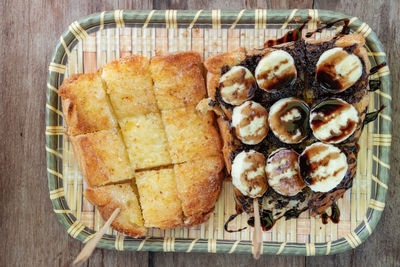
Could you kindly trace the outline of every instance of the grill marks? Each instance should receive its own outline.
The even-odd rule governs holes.
[[[259,61],[257,66],[255,70],[255,76],[260,89],[264,90],[268,92],[274,92],[290,87],[294,82],[297,76],[297,72],[293,57],[290,54],[283,50],[273,50],[263,56],[263,58]]]
[[[248,101],[238,107],[235,107],[233,111],[232,120],[232,124],[236,137],[246,144],[258,144],[265,138],[268,133],[268,127],[267,123],[268,113],[266,109],[259,104],[252,101]]]
[[[295,98],[286,98],[288,99],[283,99],[277,102],[271,107],[269,117],[269,125],[271,129],[274,133],[282,142],[287,143],[298,143],[302,141],[308,134],[308,128],[309,108],[305,102],[299,99]]]
[[[336,187],[343,179],[348,169],[347,159],[344,153],[338,148],[331,145],[320,143],[316,143],[306,148],[306,149],[302,154],[299,161],[301,173],[305,181],[310,187],[313,190],[319,192],[327,192]]]
[[[322,102],[311,111],[310,120],[310,125],[315,136],[322,141],[326,143],[338,143],[345,140],[353,134],[357,127],[359,122],[359,115],[356,109],[351,105],[340,99],[329,99]]]
[[[251,72],[245,68],[240,66],[235,66],[226,73],[221,77],[219,87],[221,96],[225,102],[235,105],[239,105],[253,96],[256,88],[256,82]]]
[[[321,56],[317,64],[316,79],[321,87],[328,91],[335,92],[339,92],[343,91],[348,88],[353,84],[361,77],[362,73],[362,65],[360,59],[355,55],[351,52],[354,50],[354,45],[345,49],[339,48],[334,48],[330,50],[324,52]],[[351,69],[346,69],[348,65]]]
[[[281,194],[287,196],[293,196],[300,192],[305,186],[305,184],[300,174],[300,170],[298,162],[299,155],[294,151],[290,149],[280,149],[270,154],[267,161],[266,172],[269,185],[276,191]]]

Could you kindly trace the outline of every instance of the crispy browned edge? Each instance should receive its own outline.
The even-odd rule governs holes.
[[[100,69],[94,73],[80,74],[73,74],[63,81],[60,87],[59,92],[59,96],[61,97],[62,105],[62,110],[67,127],[67,135],[73,135],[84,134],[101,130],[98,125],[94,125],[86,121],[84,115],[77,112],[75,107],[76,97],[71,91],[71,87],[80,79],[88,79],[92,80],[96,78],[101,76],[102,69]],[[112,128],[117,126],[116,122],[112,123],[111,121],[111,125],[105,128]]]
[[[144,73],[148,71],[149,71],[150,60],[146,57],[138,54],[133,54],[131,55],[125,56],[119,59],[115,60],[112,61],[103,66],[103,68],[106,67],[106,68],[115,69],[115,71],[119,71],[122,68],[126,68],[127,66],[125,65],[129,65],[132,67],[138,67],[137,69],[137,73]],[[146,65],[147,68],[143,68],[142,65]]]
[[[217,201],[220,194],[224,177],[223,169],[224,165],[222,159],[217,169],[212,172],[209,172],[209,179],[204,180],[200,186],[193,189],[192,199],[189,203],[189,212],[185,218],[184,226],[189,227],[206,222],[210,217],[214,210],[216,201]],[[188,75],[191,75],[198,80],[198,83],[203,85],[204,90],[196,90],[193,96],[189,96],[189,104],[195,100],[202,98],[206,92],[206,86],[204,83],[204,70],[200,54],[198,52],[190,51],[188,52],[182,52],[158,54],[150,59],[150,65],[157,64],[167,64],[184,67],[189,71]],[[215,142],[215,146],[220,147],[220,138],[218,133],[215,128],[215,115],[209,111],[206,115],[208,127],[213,127],[209,130],[218,140],[218,144]],[[222,158],[222,154],[214,155]],[[199,200],[194,196],[199,196],[201,200]],[[201,159],[191,161],[201,161]],[[208,90],[208,94],[210,97],[210,93]]]
[[[142,208],[141,197],[145,195],[146,194],[139,194],[140,190],[138,185],[137,184],[137,180],[135,184],[135,185],[137,189],[138,195],[137,193],[139,203],[142,210],[142,214],[144,222],[145,227],[151,228],[166,229],[172,229],[183,225],[182,205],[180,205],[180,209],[179,212],[176,212],[168,213],[169,217],[170,216],[167,221],[162,222],[160,221],[157,226],[146,226],[146,217],[144,214],[144,208]],[[163,170],[161,169],[157,169],[159,170],[153,170],[153,171],[157,172],[156,176],[160,176],[163,174],[159,173]],[[164,170],[169,169],[172,171],[172,175],[174,179],[174,175],[173,168],[169,166],[170,167],[164,168]],[[148,170],[144,170],[146,171],[140,171],[136,173],[139,173],[144,172],[142,173],[151,172]],[[148,177],[144,177],[143,181],[146,181]],[[165,213],[165,211],[161,211],[157,214],[161,213]],[[178,195],[179,202],[181,202],[181,200]],[[148,191],[146,195],[149,195]],[[162,193],[161,190],[160,193]]]
[[[185,197],[185,201],[182,200],[182,206],[184,214],[184,226],[189,227],[206,222],[210,217],[214,210],[216,201],[217,201],[221,191],[224,177],[223,170],[224,166],[224,162],[221,154],[219,155],[207,157],[210,159],[205,161],[201,159],[193,161],[190,163],[185,163],[189,166],[195,165],[200,170],[198,175],[203,175],[201,183],[190,189],[189,198]],[[216,168],[212,170],[208,170],[204,164],[209,164],[211,159],[213,164]],[[190,197],[192,196],[197,196],[197,198]],[[179,196],[182,198],[185,196]]]
[[[246,51],[243,47],[235,51],[219,54],[206,59],[204,64],[207,70],[207,89],[209,97],[215,100],[216,89],[218,86],[221,70],[222,67],[226,65],[230,66],[234,66],[244,59],[246,55],[265,53],[267,51],[274,48],[269,48],[258,50]],[[223,142],[223,153],[227,170],[230,174],[232,164],[230,157],[231,152],[235,150],[235,147],[233,143],[233,137],[230,131],[229,123],[218,116],[217,121],[221,137]],[[365,44],[365,40],[363,36],[359,34],[351,34],[340,37],[336,42],[336,45],[344,47],[353,45],[357,42],[358,46],[353,52],[362,58],[366,65],[365,65],[367,74],[369,74],[370,64],[367,52],[363,45]],[[368,107],[369,99],[369,95],[367,92],[362,98],[360,102],[353,104],[358,111],[362,121],[364,118]],[[307,39],[305,43],[319,43],[331,40],[332,37],[317,40]],[[362,125],[360,124],[354,136],[358,138],[361,134],[362,130]],[[291,42],[276,46],[280,47],[293,44]],[[229,113],[225,115],[229,117]]]
[[[102,171],[97,171],[97,167],[99,167],[98,161],[103,161],[97,154],[93,152],[91,147],[92,145],[87,135],[81,135],[77,136],[69,136],[70,141],[77,161],[80,169],[81,170],[86,181],[90,187],[101,185],[108,180],[105,173]]]
[[[111,216],[114,210],[122,207],[118,203],[113,201],[112,197],[108,194],[104,194],[105,191],[100,195],[97,194],[96,189],[89,188],[85,190],[84,195],[93,205],[96,205],[103,219],[106,220]],[[116,220],[111,223],[112,228],[127,235],[134,237],[140,237],[146,235],[147,228],[143,226],[136,225],[136,228],[127,228],[123,225],[117,222]]]
[[[88,155],[93,154],[81,148],[90,146],[90,142],[86,136],[72,136],[81,132],[92,132],[98,130],[83,123],[77,123],[80,132],[76,132],[68,128],[68,135],[73,147],[74,153],[77,159],[80,168],[87,182],[90,187],[102,185],[107,181],[107,177],[99,178],[92,178],[91,172],[96,171],[86,167],[91,164],[87,163],[88,157],[91,162],[100,159],[95,155]],[[220,194],[222,186],[222,181],[224,177],[222,164],[215,173],[210,176],[209,183],[204,183],[198,191],[211,193],[203,196],[208,200],[204,205],[205,211],[199,209],[189,216],[184,226],[189,227],[202,223],[208,220],[214,210],[215,204]],[[85,197],[93,204],[97,206],[101,215],[105,220],[109,218],[114,210],[120,206],[112,201],[108,195],[105,199],[98,197],[94,189],[88,188],[84,193]],[[196,64],[202,72],[201,57],[197,52],[178,52],[176,53],[153,57],[157,60],[162,58],[163,60],[167,59],[176,63],[180,62],[191,65]],[[73,101],[70,101],[71,96],[68,92],[68,88],[84,74],[74,74],[64,81],[60,89],[60,96],[65,96],[63,103],[63,113],[67,115],[69,122],[68,110]],[[138,226],[138,229],[127,229],[122,225],[117,222],[113,222],[111,226],[118,231],[134,237],[139,237],[144,235],[146,231],[145,226]],[[95,73],[85,74],[93,79],[97,75],[101,74],[102,68]],[[127,57],[119,60],[126,61],[131,61],[137,58]],[[118,64],[118,60],[109,63],[113,65]],[[214,121],[214,115],[212,114],[212,124]],[[205,79],[202,75],[200,79]],[[216,134],[219,138],[217,131]]]
[[[92,142],[89,137],[95,133],[90,133],[88,134],[81,135],[75,136],[69,136],[70,141],[80,169],[82,172],[86,182],[90,187],[94,187],[103,185],[107,183],[114,182],[109,179],[110,171],[101,164],[103,162],[103,158],[97,154],[95,150]],[[119,131],[116,129],[111,129],[111,131]],[[110,130],[103,130],[98,132],[109,131]]]
[[[163,88],[163,90],[169,90],[169,95],[183,102],[184,106],[191,105],[195,105],[206,95],[206,86],[204,82],[202,60],[200,54],[194,51],[187,51],[183,52],[179,52],[159,54],[150,59],[150,71],[154,83],[154,76],[158,76],[163,79],[171,80],[175,78],[168,75],[168,77],[160,77],[160,74],[153,73],[153,66],[162,66],[167,67],[164,74],[168,74],[168,66],[172,66],[183,71],[185,75],[182,76],[183,80],[189,80],[191,83],[190,95],[186,95],[187,91],[184,85],[179,88]],[[170,70],[172,76],[174,70]],[[157,92],[156,97],[157,99]]]
[[[168,63],[172,65],[181,66],[188,66],[195,65],[199,66],[201,63],[201,57],[199,53],[194,51],[186,51],[184,52],[180,52],[166,53],[158,54],[150,59],[150,65],[152,61],[153,61],[157,63]]]
[[[216,89],[218,86],[221,70],[222,67],[226,65],[231,66],[237,65],[240,62],[245,59],[246,54],[246,50],[243,48],[237,49],[239,50],[224,53],[213,56],[205,60],[204,64],[207,70],[206,83],[207,81],[207,91],[208,95],[211,99],[215,100]],[[219,117],[218,116],[217,122],[219,130],[223,143],[222,151],[223,153],[225,165],[229,174],[231,170],[231,162],[229,159],[231,153],[235,148],[233,142],[233,138],[230,132],[229,127],[229,123],[225,120]]]

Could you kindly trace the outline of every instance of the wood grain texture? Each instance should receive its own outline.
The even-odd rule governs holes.
[[[0,182],[0,228],[0,266],[69,266],[82,247],[80,243],[67,235],[52,210],[48,195],[45,154],[44,148],[45,140],[44,131],[45,119],[44,114],[46,81],[48,64],[55,45],[60,35],[72,21],[91,13],[115,9],[209,9],[278,8],[312,8],[331,9],[356,16],[367,23],[376,31],[388,54],[393,86],[393,114],[399,114],[400,93],[398,86],[400,81],[400,36],[397,28],[400,24],[400,4],[398,0],[371,0],[365,1],[343,0],[303,0],[299,1],[281,0],[258,1],[254,0],[229,1],[225,0],[196,0],[113,1],[109,0],[91,1],[43,1],[1,0],[0,5]],[[269,265],[286,266],[369,266],[373,265],[388,266],[397,266],[400,261],[400,232],[397,221],[400,217],[400,131],[393,131],[391,170],[387,204],[380,223],[371,237],[357,249],[342,254],[325,257],[297,257],[262,256],[258,262],[253,261],[251,255],[227,255],[199,253],[174,253],[120,252],[97,249],[87,263],[87,266],[261,266]],[[393,129],[400,128],[400,117],[393,116]]]

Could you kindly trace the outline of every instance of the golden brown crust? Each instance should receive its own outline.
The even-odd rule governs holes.
[[[360,46],[364,46],[365,44],[365,39],[363,35],[359,34],[351,34],[347,35],[344,35],[339,38],[338,39],[335,43],[336,46],[341,46],[343,47],[350,46],[356,43]]]
[[[102,78],[105,82],[113,108],[118,119],[145,114],[158,111],[153,89],[153,84],[150,73],[149,62],[147,58],[140,55],[132,55],[119,59],[103,66],[102,74]]]
[[[344,35],[339,37],[335,42],[335,46],[342,47],[346,47],[351,46],[355,44],[357,44],[357,48],[353,50],[353,53],[357,55],[362,59],[365,64],[367,74],[369,74],[369,71],[371,67],[370,62],[368,58],[367,50],[363,47],[365,44],[365,38],[360,34],[350,34],[348,35]],[[325,37],[327,38],[315,39],[306,39],[306,43],[312,44],[316,44],[329,41],[334,37]]]
[[[204,64],[208,72],[210,72],[216,74],[220,74],[221,70],[222,67],[228,65],[228,66],[232,66],[236,65],[240,62],[245,59],[246,54],[246,50],[243,48],[239,48],[239,49],[235,51],[218,54],[209,58],[205,60]]]
[[[222,150],[224,158],[226,168],[229,174],[231,171],[231,167],[232,163],[230,157],[232,151],[236,150],[237,147],[235,146],[233,137],[230,131],[229,123],[228,121],[221,118],[217,118],[217,122],[219,127],[220,134],[223,142],[223,146]]]
[[[202,223],[208,220],[214,209],[215,203],[219,196],[221,190],[223,178],[222,170],[224,165],[222,156],[214,156],[175,165],[174,168],[178,193],[180,199],[182,203],[182,207],[185,218],[184,222],[187,227]]]
[[[207,114],[202,114],[195,109],[195,107],[188,107],[172,110],[166,110],[162,111],[162,117],[166,132],[171,156],[173,163],[181,163],[187,161],[220,154],[221,145],[219,135],[214,126],[214,116],[212,112],[207,112]]]
[[[182,211],[181,202],[178,196],[173,168],[167,168],[165,169],[136,172],[136,182],[138,189],[142,209],[146,227],[155,227],[163,229],[170,229],[182,225]]]
[[[96,205],[103,219],[108,221],[108,219],[116,208],[120,208],[121,210],[119,214],[112,223],[111,226],[118,231],[133,237],[145,236],[147,230],[143,225],[143,220],[137,198],[130,184],[119,184],[117,185],[110,185],[101,187],[94,189],[89,188],[85,190],[84,195],[93,205]]]
[[[211,57],[205,61],[205,65],[208,71],[207,76],[207,88],[209,96],[213,99],[215,99],[215,91],[219,84],[219,80],[222,67],[226,65],[230,66],[234,66],[244,59],[246,55],[254,55],[263,54],[276,49],[272,48],[266,48],[264,49],[259,49],[248,51],[247,52],[243,49],[233,52],[224,53]],[[219,127],[219,131],[222,139],[223,145],[222,149],[227,170],[230,174],[232,161],[230,159],[231,152],[236,149],[229,125],[228,121],[218,118],[217,121]],[[367,74],[369,73],[370,65],[367,52],[363,45],[365,44],[365,40],[363,36],[359,34],[352,34],[343,36],[338,39],[335,44],[342,47],[350,46],[354,44],[359,44],[353,52],[361,58],[365,64]],[[359,112],[362,120],[365,115],[365,111],[368,106],[369,100],[369,95],[364,92],[361,101],[354,104],[354,105]],[[316,40],[310,39],[306,39],[306,42],[314,44],[329,41],[333,38],[331,37]],[[231,121],[231,110],[223,109],[225,116]],[[290,46],[294,43],[285,43],[274,47]],[[355,132],[357,136],[361,134],[361,127]]]
[[[221,68],[224,66],[233,66],[238,64],[245,59],[246,55],[246,51],[243,47],[235,51],[219,54],[214,56],[207,59],[204,64],[208,71],[207,76],[207,88],[208,94],[211,98],[215,100],[215,96],[216,88],[218,87],[221,74]],[[217,123],[219,127],[219,132],[222,139],[223,146],[222,148],[225,164],[229,174],[231,170],[231,164],[230,156],[231,152],[235,149],[233,142],[233,138],[229,128],[229,123],[225,120],[217,117]],[[230,121],[231,119],[231,111],[224,109],[224,112]]]
[[[152,76],[154,83],[154,88],[158,106],[162,110],[173,109],[197,104],[206,94],[205,84],[201,69],[201,58],[199,54],[195,52],[180,52],[153,57],[151,60],[150,67]]]
[[[208,72],[206,76],[207,89],[207,93],[210,98],[214,100],[216,100],[216,91],[219,86],[219,80],[221,76],[218,72],[218,74],[210,72]]]
[[[62,108],[67,127],[67,133],[70,135],[75,135],[89,133],[101,130],[110,129],[117,126],[116,120],[115,120],[99,75],[99,71],[95,73],[83,74],[74,74],[64,81],[60,88],[59,93],[62,100]]]
[[[132,178],[134,174],[131,168],[125,148],[120,133],[115,129],[111,129],[83,135],[71,136],[70,139],[74,152],[80,168],[89,186],[93,187],[106,184],[106,183],[123,181]]]
[[[219,85],[219,80],[221,76],[221,68],[226,65],[231,66],[236,65],[246,58],[246,51],[243,47],[235,51],[219,54],[211,57],[206,60],[204,64],[208,72],[206,77],[207,81],[207,90],[208,96],[215,100],[216,89]]]

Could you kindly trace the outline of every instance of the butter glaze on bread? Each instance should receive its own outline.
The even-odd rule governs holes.
[[[96,126],[97,120],[93,120],[94,127],[87,133],[78,132],[77,137],[69,134],[77,160],[90,188],[85,191],[85,197],[98,208],[103,219],[107,220],[116,207],[125,207],[111,227],[128,235],[136,237],[144,235],[147,227],[154,227],[168,229],[183,225],[188,227],[207,221],[214,210],[214,206],[221,190],[223,164],[220,141],[212,112],[203,115],[194,108],[206,94],[200,54],[193,52],[182,52],[154,57],[150,63],[145,57],[134,55],[107,64],[95,74],[76,75],[87,80],[94,79],[93,84],[102,90],[104,101],[103,105],[95,98],[91,98],[91,106],[108,108],[113,126]],[[85,83],[76,83],[73,89],[80,88],[78,96],[89,94]],[[129,208],[123,199],[131,198]],[[69,123],[70,117],[65,116],[68,126],[73,123]],[[122,183],[131,178],[131,184]],[[69,83],[68,79],[64,82],[66,89]],[[93,114],[97,116],[100,114],[97,109]],[[119,121],[117,126],[113,113]],[[133,209],[131,203],[137,203]]]
[[[182,207],[184,215],[184,223],[186,227],[202,223],[208,220],[214,209],[215,203],[219,196],[222,187],[223,175],[222,171],[224,166],[223,159],[220,155],[218,156],[206,157],[202,159],[196,160],[174,165],[174,170],[176,178],[177,188],[179,197],[182,202]]]
[[[146,114],[153,112],[157,112],[158,110],[153,90],[153,84],[150,73],[149,64],[149,60],[145,57],[138,55],[132,55],[106,64],[103,68],[101,77],[105,81],[107,88],[107,92],[110,96],[110,99],[115,113],[118,119]]]
[[[117,123],[113,116],[113,113],[111,108],[98,71],[97,73],[81,74],[74,74],[65,80],[61,86],[59,92],[62,102],[62,107],[65,121],[67,125],[67,133],[70,135],[75,135],[84,134],[117,127]]]
[[[76,136],[71,136],[70,139],[76,157],[81,170],[89,186],[93,187],[102,185],[113,182],[117,182],[133,178],[134,174],[133,170],[130,165],[127,153],[119,131],[116,129],[112,129]]]
[[[192,105],[197,105],[198,102],[206,96],[206,90],[204,80],[201,69],[201,58],[199,54],[195,52],[179,52],[165,55],[156,56],[151,59],[150,67],[151,73],[154,83],[155,96],[160,110],[174,109]]]
[[[135,169],[142,169],[156,167],[171,164],[171,158],[168,149],[168,145],[166,136],[160,114],[156,113],[150,113],[150,114],[127,118],[120,121],[122,132],[127,148],[132,167]]]
[[[103,219],[107,220],[116,208],[120,208],[121,210],[119,214],[112,223],[111,226],[118,231],[133,237],[140,237],[145,235],[147,230],[144,226],[143,219],[138,200],[130,183],[125,184],[110,185],[99,187],[94,189],[90,188],[86,189],[84,193],[85,198],[89,200],[94,205],[96,205]]]
[[[172,110],[166,110],[162,111],[162,118],[165,128],[168,140],[171,156],[173,163],[180,163],[191,160],[203,158],[206,156],[219,155],[221,147],[219,137],[214,125],[214,118],[212,112],[205,114],[198,112],[194,106]]]
[[[176,227],[182,224],[182,213],[181,202],[178,196],[173,168],[165,168],[165,169],[136,172],[136,182],[140,196],[140,200],[146,227],[155,227],[163,229],[168,229]]]

